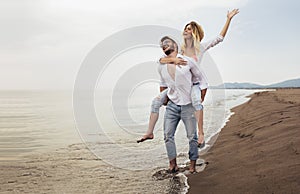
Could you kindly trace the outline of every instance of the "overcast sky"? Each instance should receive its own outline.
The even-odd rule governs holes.
[[[153,0],[149,1],[139,0],[111,0],[107,1],[91,0],[0,0],[0,64],[1,68],[0,75],[0,89],[72,89],[75,79],[81,63],[90,50],[102,40],[114,33],[127,28],[142,25],[160,25],[172,27],[181,31],[185,24],[192,20],[199,22],[203,26],[205,33],[205,40],[216,36],[221,30],[225,22],[227,9],[240,8],[240,13],[233,19],[227,35],[223,43],[209,51],[218,67],[224,82],[251,82],[261,84],[269,84],[300,77],[300,58],[297,52],[300,43],[299,34],[300,3],[296,0],[235,0],[231,1],[217,0],[191,0],[187,1],[177,0]]]

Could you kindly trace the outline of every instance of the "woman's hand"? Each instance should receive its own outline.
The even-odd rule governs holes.
[[[235,9],[231,11],[228,11],[227,15],[227,19],[225,24],[221,32],[220,31],[220,35],[224,38],[228,30],[231,20],[235,15],[239,13],[239,9]]]
[[[174,64],[177,65],[187,65],[187,61],[183,60],[185,59],[179,58],[175,58],[174,60]]]
[[[174,57],[166,57],[162,58],[158,61],[162,64],[169,64],[182,65],[186,65],[187,63],[188,62],[184,60],[184,59],[176,57],[172,58]]]
[[[235,15],[239,13],[239,9],[235,9],[231,11],[228,11],[227,16],[227,17],[230,21]]]

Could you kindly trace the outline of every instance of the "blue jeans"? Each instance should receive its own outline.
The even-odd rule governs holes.
[[[199,85],[193,85],[192,87],[191,94],[191,98],[193,107],[197,110],[202,110],[203,108],[203,106],[201,100],[201,91],[199,87]],[[167,93],[169,89],[169,88],[160,93],[159,96],[158,96],[152,100],[151,108],[151,112],[154,113],[159,113],[159,110],[161,106],[162,106],[165,101],[167,97]]]
[[[195,110],[195,108],[191,105],[193,104],[183,105],[177,105],[175,104],[171,101],[169,101],[167,105],[166,110],[164,117],[164,139],[166,147],[169,160],[175,159],[177,155],[176,151],[176,147],[174,139],[174,135],[179,122],[182,118],[182,120],[185,126],[187,137],[189,141],[189,159],[192,160],[197,160],[198,156],[198,150],[197,125],[196,127],[197,122],[194,114]]]
[[[199,85],[200,84],[197,84],[192,86],[191,95],[191,99],[193,107],[197,110],[203,110],[203,107],[201,97],[201,91]]]
[[[153,99],[151,106],[151,112],[154,113],[159,113],[159,110],[160,108],[166,100],[167,96],[167,93],[169,89],[166,89],[162,91],[157,97]]]

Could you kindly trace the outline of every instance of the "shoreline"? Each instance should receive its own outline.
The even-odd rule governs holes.
[[[209,163],[203,171],[197,174],[188,176],[189,193],[223,193],[283,193],[296,193],[300,191],[300,187],[297,181],[300,177],[299,162],[300,142],[295,138],[300,136],[300,123],[298,121],[300,117],[300,89],[279,89],[275,91],[265,91],[256,93],[250,96],[252,98],[241,105],[235,107],[230,111],[234,113],[221,131],[218,137],[214,137],[216,141],[213,148],[209,150],[203,158]]]
[[[256,93],[268,91],[277,91],[273,89],[271,90],[267,90],[267,89],[265,90],[257,90],[251,94],[244,96],[244,102],[240,103],[237,104],[230,108],[229,108],[228,112],[229,111],[228,115],[224,117],[225,119],[225,120],[221,127],[215,132],[208,137],[206,141],[206,146],[199,152],[199,156],[202,156],[206,154],[211,148],[217,139],[219,135],[222,130],[227,124],[230,120],[230,118],[236,113],[232,111],[234,108],[244,104],[251,100],[251,96]],[[236,89],[231,89],[234,90]],[[253,89],[248,89],[251,90]],[[245,90],[247,90],[246,88]]]
[[[124,184],[122,188],[126,188],[127,191],[130,187],[134,191],[143,191],[146,187],[142,185],[154,185],[150,189],[159,193],[164,192],[181,192],[186,193],[188,189],[187,178],[183,173],[186,169],[182,166],[182,174],[175,177],[163,177],[164,173],[157,178],[163,178],[158,181],[151,181],[155,174],[165,170],[165,166],[158,166],[153,169],[152,168],[145,171],[141,171],[129,173],[128,171],[115,168],[95,157],[81,141],[77,141],[81,138],[76,138],[76,141],[72,141],[74,143],[64,145],[45,147],[48,149],[34,150],[27,153],[23,153],[15,158],[0,161],[0,171],[3,175],[0,179],[1,186],[0,192],[38,192],[49,193],[58,189],[62,189],[66,192],[86,192],[84,188],[88,186],[92,190],[103,190],[103,192],[115,191],[122,192],[118,186]],[[94,185],[97,179],[102,182],[97,185]],[[123,183],[114,184],[119,180],[123,180]],[[206,165],[196,167],[202,170]],[[132,180],[141,180],[134,183]],[[67,115],[61,114],[65,119]],[[107,188],[106,184],[110,185],[110,188]],[[82,180],[86,184],[81,184]],[[68,128],[72,129],[70,124]],[[229,114],[227,118],[231,118]],[[82,189],[78,186],[82,185]],[[139,183],[140,185],[133,185]],[[128,177],[131,177],[131,181]]]
[[[181,188],[179,182],[180,177],[171,181],[167,179],[156,181],[152,177],[155,170],[143,171],[133,171],[117,168],[94,156],[83,143],[75,143],[64,148],[60,148],[50,152],[44,153],[36,153],[24,158],[20,161],[0,162],[0,193],[131,193],[134,191],[138,193],[143,193],[151,184],[151,190],[155,193],[165,193],[177,191]]]
[[[28,192],[32,193],[39,192],[46,193],[61,192],[74,193],[90,191],[102,191],[105,193],[117,192],[121,193],[142,192],[147,188],[156,193],[182,192],[184,193],[188,188],[188,192],[193,192],[195,186],[191,181],[195,176],[197,181],[199,181],[199,177],[216,165],[212,153],[219,148],[218,143],[222,137],[225,130],[232,122],[233,118],[239,116],[235,109],[245,105],[246,106],[255,98],[257,94],[253,94],[252,97],[242,104],[230,109],[230,115],[222,128],[221,132],[211,137],[206,146],[208,146],[217,140],[213,147],[208,148],[206,155],[202,149],[200,154],[201,158],[210,163],[208,165],[203,161],[204,165],[200,166],[199,173],[194,175],[187,175],[188,179],[186,179],[185,173],[170,179],[158,175],[159,181],[152,179],[156,173],[163,172],[165,168],[157,168],[150,170],[130,172],[124,169],[115,168],[104,161],[94,156],[82,142],[60,146],[47,151],[35,151],[30,154],[25,154],[17,161],[0,161],[0,172],[2,175],[0,178],[0,193],[22,192]],[[196,193],[204,191],[210,192],[201,186],[199,190],[196,189]],[[293,100],[286,100],[285,103],[293,105]],[[269,92],[258,92],[262,94],[266,94]],[[248,137],[239,137],[244,140]],[[264,95],[258,95],[258,97],[262,97]],[[183,172],[186,170],[183,166]],[[238,134],[234,134],[237,138]],[[215,177],[212,181],[207,182],[215,181]]]

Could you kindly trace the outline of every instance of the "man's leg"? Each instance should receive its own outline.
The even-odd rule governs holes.
[[[181,119],[182,119],[185,126],[186,131],[188,140],[189,140],[189,158],[191,162],[190,171],[193,172],[195,171],[195,167],[196,161],[198,158],[198,147],[197,128],[197,121],[194,114],[195,109],[194,108],[191,103],[188,105],[182,106]]]
[[[165,114],[164,119],[164,139],[168,156],[170,163],[169,169],[171,170],[177,168],[176,159],[177,154],[176,149],[176,147],[174,139],[174,135],[178,124],[180,120],[180,117],[181,107],[177,105],[170,101],[169,102],[167,105]]]

